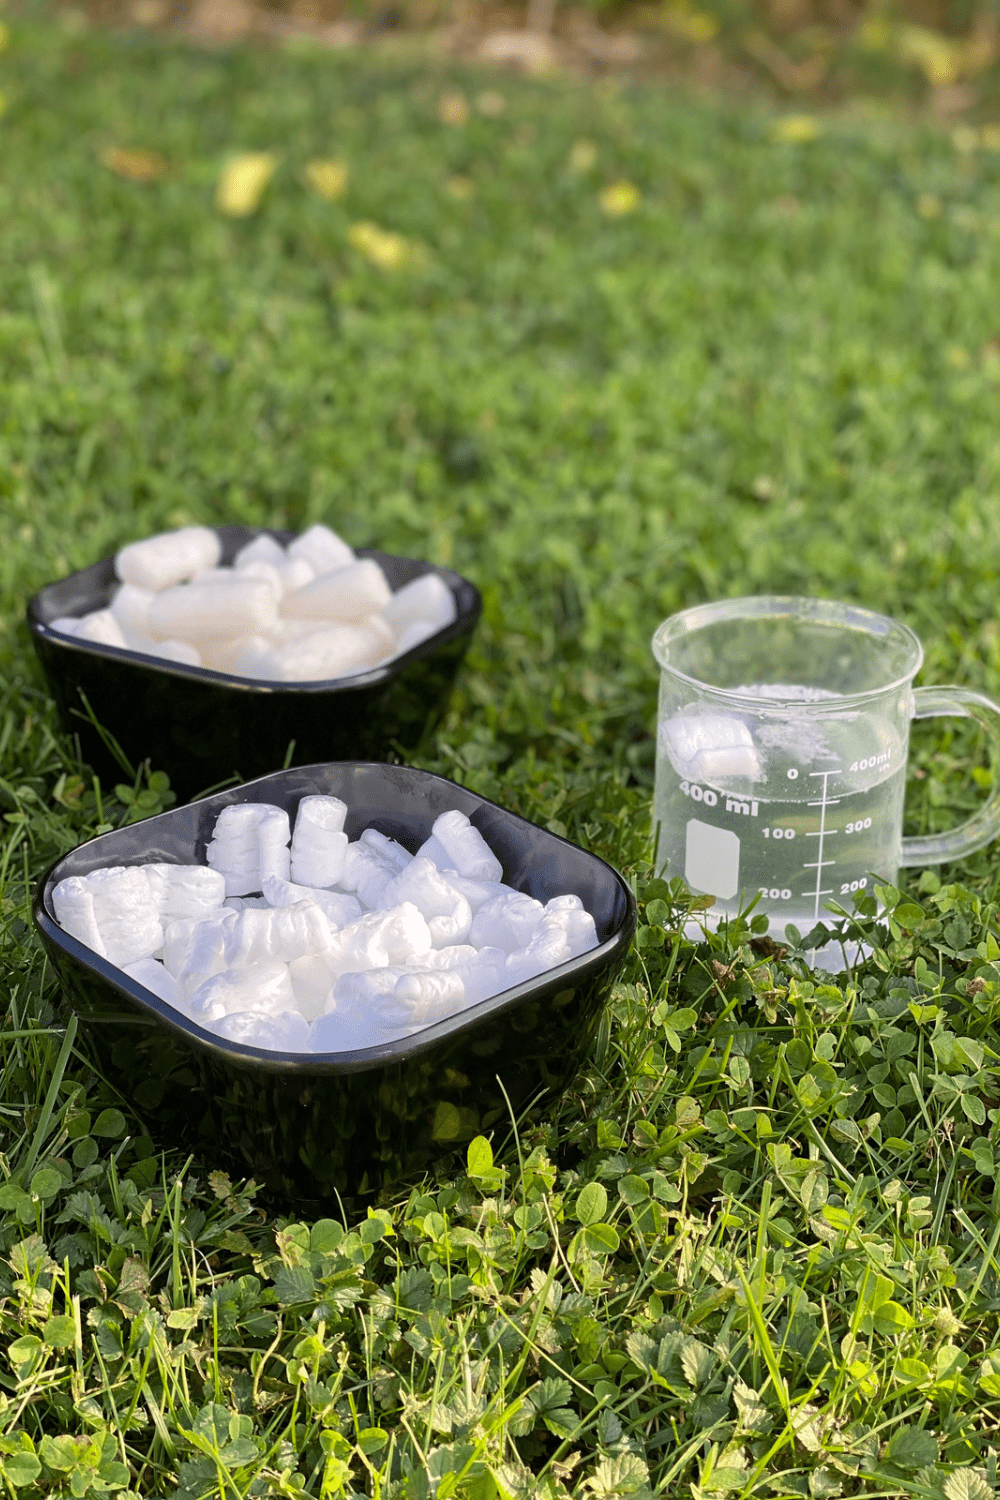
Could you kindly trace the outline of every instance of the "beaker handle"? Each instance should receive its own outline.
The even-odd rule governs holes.
[[[989,739],[994,773],[994,784],[988,798],[973,816],[953,829],[941,834],[903,839],[901,864],[906,867],[946,862],[961,858],[981,848],[1000,835],[1000,706],[984,695],[958,686],[948,685],[939,687],[919,687],[914,690],[913,718],[921,719],[939,716],[971,717],[984,729]]]

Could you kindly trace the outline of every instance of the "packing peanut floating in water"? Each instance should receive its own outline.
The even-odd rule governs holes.
[[[438,575],[428,572],[393,592],[377,561],[357,558],[351,548],[329,528],[318,523],[286,546],[262,534],[238,552],[231,567],[220,566],[221,544],[214,530],[192,526],[129,544],[116,554],[114,566],[120,584],[108,607],[79,617],[60,617],[49,628],[79,639],[135,651],[160,659],[266,681],[317,681],[359,674],[392,661],[453,622],[457,613],[453,593]]]
[[[597,947],[596,924],[577,895],[560,895],[544,904],[504,883],[501,864],[470,820],[456,809],[442,814],[415,855],[371,826],[351,843],[343,831],[348,808],[334,796],[306,796],[298,804],[293,833],[287,812],[269,803],[232,804],[219,813],[203,866],[162,863],[107,868],[61,881],[52,892],[57,920],[66,931],[173,1007],[221,1037],[267,1050],[309,1053],[347,1052],[400,1039]]]

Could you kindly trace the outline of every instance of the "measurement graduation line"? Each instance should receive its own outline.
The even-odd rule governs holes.
[[[827,786],[831,772],[809,773],[811,778],[822,777],[821,798],[817,801],[810,802],[809,806],[820,806],[820,827],[817,834],[819,841],[816,864],[817,872],[815,892],[814,919],[818,921],[820,900],[822,895],[829,894],[821,889],[822,869],[825,865],[833,864],[835,861],[823,859],[824,841],[827,832],[825,822],[826,809],[828,805]],[[828,799],[834,803],[840,799]],[[813,867],[811,862],[805,867]],[[829,830],[830,834],[836,830]]]

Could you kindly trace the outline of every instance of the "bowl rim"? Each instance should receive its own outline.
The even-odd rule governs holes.
[[[330,1076],[378,1070],[416,1058],[493,1014],[517,1009],[527,1001],[587,979],[628,950],[637,923],[636,896],[624,877],[601,857],[444,776],[418,768],[373,761],[334,761],[280,770],[99,835],[60,855],[38,879],[32,904],[33,921],[46,942],[108,984],[195,1049],[229,1065],[285,1077]],[[125,830],[162,822],[202,802],[229,805],[233,797],[287,776],[299,776],[328,767],[379,768],[400,775],[452,787],[548,840],[570,847],[576,854],[600,867],[625,899],[623,914],[607,938],[592,950],[445,1018],[409,1036],[368,1048],[326,1053],[281,1052],[251,1046],[221,1037],[198,1024],[62,929],[49,909],[56,873],[61,865],[79,850],[100,844]],[[245,801],[265,801],[265,797],[248,797]]]
[[[41,617],[41,606],[48,592],[84,575],[114,565],[114,554],[47,584],[33,594],[26,605],[27,625],[33,637],[72,653],[127,663],[172,677],[230,687],[236,690],[262,694],[291,693],[306,694],[374,687],[391,680],[412,663],[433,655],[439,648],[472,632],[483,610],[481,591],[467,577],[441,565],[377,549],[353,548],[358,559],[370,559],[380,563],[387,560],[411,564],[424,570],[415,577],[438,575],[447,586],[455,600],[456,618],[397,658],[366,671],[342,677],[293,681],[252,678],[169,660],[129,648],[82,640],[56,631]],[[209,527],[225,542],[225,533],[248,533],[248,543],[261,535],[288,542],[303,534],[286,528],[251,527],[225,524]]]

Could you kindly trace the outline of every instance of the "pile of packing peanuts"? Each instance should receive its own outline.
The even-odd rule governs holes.
[[[327,680],[364,673],[400,657],[456,619],[455,598],[445,582],[435,573],[424,574],[394,592],[377,561],[357,558],[351,548],[329,528],[318,523],[284,547],[271,537],[262,534],[236,554],[231,567],[220,566],[221,544],[213,529],[193,526],[132,543],[119,551],[113,562],[120,584],[107,607],[79,617],[59,617],[48,628],[79,639],[131,650],[164,660],[270,682]]]
[[[352,843],[343,830],[349,808],[339,798],[316,795],[300,799],[292,829],[288,813],[274,804],[239,803],[224,807],[215,824],[204,865],[153,863],[106,868],[63,880],[52,892],[57,920],[67,932],[195,1022],[226,1039],[281,1052],[334,1053],[379,1045],[411,1034],[597,947],[595,922],[577,895],[563,894],[544,904],[505,884],[500,862],[467,816],[455,809],[441,814],[416,854],[370,826]]]

